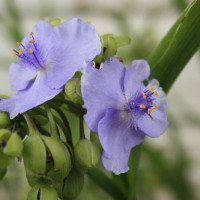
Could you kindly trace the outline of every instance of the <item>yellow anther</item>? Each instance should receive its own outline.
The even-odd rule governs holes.
[[[32,54],[33,53],[33,49],[31,48],[29,48],[29,53]]]
[[[147,111],[148,114],[151,114],[153,112],[153,108],[149,108]]]
[[[29,43],[33,44],[35,41],[36,40],[30,40]]]
[[[156,91],[154,91],[154,95],[158,95],[158,92]]]
[[[14,53],[12,54],[13,58],[16,58],[16,53]]]
[[[33,32],[30,32],[31,37],[33,34]]]
[[[154,92],[154,88],[151,86],[149,89],[149,90],[152,94]]]
[[[146,107],[144,104],[140,104],[140,107],[141,109],[145,109]]]
[[[21,43],[22,42],[17,42],[17,46],[18,44],[20,47]]]
[[[153,109],[158,109],[159,107],[156,103],[153,107]]]
[[[143,99],[146,99],[147,97],[145,93],[143,91],[142,94]]]
[[[23,49],[19,49],[19,55],[22,55],[23,53]]]

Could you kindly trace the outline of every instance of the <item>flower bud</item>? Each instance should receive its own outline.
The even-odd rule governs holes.
[[[53,163],[53,166],[49,168],[47,172],[46,172],[48,176],[52,178],[54,181],[59,182],[63,180],[69,173],[71,169],[72,166],[71,161],[71,157],[69,151],[65,145],[59,140],[58,139],[45,136],[42,136],[43,139],[46,146],[47,146],[48,150],[51,155]]]
[[[0,110],[0,128],[8,128],[10,125],[10,119],[8,113],[4,112],[1,112]]]
[[[23,144],[22,140],[18,134],[17,133],[13,133],[10,137],[3,151],[4,153],[5,154],[9,156],[17,157],[21,155],[23,148]]]
[[[101,145],[98,134],[93,132],[91,132],[90,136],[90,140],[96,144],[99,148],[102,153],[103,150],[102,145]]]
[[[74,150],[74,154],[76,165],[81,169],[85,171],[94,166],[97,165],[98,162],[100,158],[100,154],[101,155],[99,147],[93,142],[90,141],[86,139],[81,139],[76,145]]]
[[[11,135],[11,132],[7,129],[0,129],[0,146],[2,146],[6,145],[7,140],[8,140]]]
[[[3,151],[7,144],[7,142],[9,139],[11,135],[11,132],[9,130],[5,129],[0,129],[0,170],[4,169],[10,164],[13,159],[11,156],[5,155]]]
[[[0,181],[3,179],[6,174],[7,170],[6,168],[4,169],[0,169]]]
[[[29,192],[28,195],[27,200],[58,200],[58,195],[55,189],[54,188],[40,185],[38,185],[34,186]]]
[[[95,57],[94,61],[97,63],[99,63],[103,62],[108,58],[113,56],[116,55],[117,51],[118,48],[126,45],[130,44],[130,38],[126,36],[122,35],[118,36],[111,34],[106,34],[101,36],[102,50],[101,54]]]
[[[13,159],[13,157],[8,156],[4,154],[2,149],[0,149],[0,170],[4,169],[10,164]]]
[[[55,18],[55,19],[50,22],[50,23],[52,26],[56,26],[60,24],[61,23],[61,19],[59,18]]]
[[[76,169],[72,169],[70,173],[65,180],[63,185],[62,188],[63,188],[62,195],[63,199],[68,200],[76,199],[80,193],[84,185],[84,176],[80,171]]]
[[[68,100],[74,102],[72,103],[81,104],[82,106],[83,102],[81,92],[81,80],[80,82],[81,77],[81,73],[79,72],[77,72],[74,77],[67,82],[65,86],[65,91],[66,97]]]
[[[26,168],[26,171],[31,171],[37,174],[45,174],[46,166],[46,157],[47,157],[46,153],[46,149],[41,137],[39,134],[32,134],[27,137],[24,142],[23,156],[25,168]]]

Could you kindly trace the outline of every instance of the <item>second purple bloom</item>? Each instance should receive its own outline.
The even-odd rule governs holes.
[[[135,60],[126,68],[117,58],[111,58],[105,62],[103,68],[99,70],[91,67],[88,67],[82,78],[82,91],[84,102],[84,106],[87,110],[87,114],[85,115],[85,119],[90,129],[98,133],[104,152],[102,156],[102,161],[105,168],[109,171],[119,174],[128,171],[128,162],[130,151],[133,147],[143,142],[145,136],[156,137],[160,136],[166,129],[168,125],[166,110],[165,94],[159,86],[158,81],[154,79],[149,81],[147,85],[144,85],[143,81],[148,79],[150,74],[150,69],[148,63],[143,60]]]

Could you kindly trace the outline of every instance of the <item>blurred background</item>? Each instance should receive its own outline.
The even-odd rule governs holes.
[[[148,59],[154,49],[185,7],[192,1],[188,0],[125,0],[54,0],[50,1],[46,0],[36,0],[32,1],[20,0],[0,0],[0,93],[9,95],[12,94],[9,82],[9,65],[13,61],[12,54],[12,48],[16,48],[16,42],[21,40],[26,33],[29,32],[39,19],[53,19],[57,17],[66,20],[73,17],[79,17],[86,21],[90,21],[96,28],[99,34],[111,33],[116,34],[126,34],[132,39],[131,46],[121,48],[118,54],[128,64],[132,59],[141,58]],[[164,135],[157,139],[153,139],[147,138],[143,146],[141,160],[138,172],[138,200],[200,200],[200,109],[199,105],[200,99],[200,54],[198,51],[187,65],[175,83],[168,95],[169,130]],[[11,165],[5,178],[0,184],[0,200],[25,200],[29,188],[25,176],[22,165],[16,162]],[[96,186],[93,182],[86,178],[86,184],[78,200],[86,200],[111,199],[108,195]]]

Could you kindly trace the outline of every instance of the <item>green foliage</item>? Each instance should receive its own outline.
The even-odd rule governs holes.
[[[200,0],[196,0],[190,5],[189,5],[180,17],[175,23],[163,39],[150,58],[149,61],[152,71],[151,77],[158,79],[165,92],[168,92],[169,90],[180,73],[190,59],[198,49],[200,45]]]

